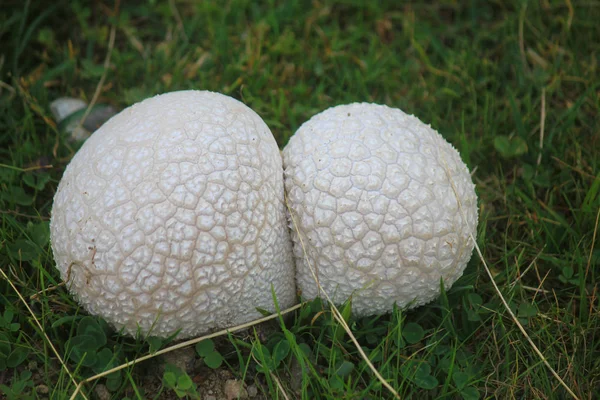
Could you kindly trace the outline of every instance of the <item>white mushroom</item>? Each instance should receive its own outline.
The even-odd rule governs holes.
[[[281,307],[291,306],[296,298],[291,244],[286,223],[282,165],[278,147],[269,129],[258,115],[239,101],[217,93],[202,91],[180,91],[157,96],[127,108],[104,124],[80,149],[67,167],[54,199],[51,224],[52,249],[63,280],[88,312],[103,317],[115,327],[133,335],[138,330],[158,336],[169,336],[179,329],[181,338],[250,321],[260,316],[256,307],[273,310],[272,285]]]
[[[440,295],[440,278],[447,289],[461,276],[470,258],[474,245],[468,233],[476,234],[477,220],[477,198],[469,172],[458,152],[435,131],[413,116],[386,106],[362,103],[334,107],[314,116],[300,127],[283,151],[286,189],[292,218],[292,234],[297,271],[297,283],[303,297],[312,298],[321,295],[311,269],[315,272],[322,289],[339,305],[352,296],[353,312],[358,316],[389,312],[395,303],[400,307],[413,307],[427,303]],[[466,219],[462,218],[452,184],[456,188]]]

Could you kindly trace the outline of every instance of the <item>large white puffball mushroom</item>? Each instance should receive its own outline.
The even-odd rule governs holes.
[[[103,317],[116,328],[131,334],[138,332],[165,337],[180,329],[179,339],[243,323],[261,317],[256,307],[273,310],[272,286],[282,308],[292,305],[296,297],[291,240],[287,228],[281,155],[268,127],[256,113],[239,101],[221,94],[204,91],[181,91],[156,96],[129,107],[108,121],[78,151],[66,169],[55,196],[50,227],[52,247],[61,276],[80,303],[89,313]]]
[[[467,167],[456,150],[438,133],[415,117],[387,106],[362,103],[334,107],[314,116],[300,127],[283,151],[286,190],[291,213],[291,227],[297,271],[297,284],[304,298],[322,296],[315,279],[335,303],[339,304],[351,297],[353,312],[358,316],[386,313],[396,304],[400,307],[416,307],[435,299],[440,293],[440,278],[447,289],[461,276],[475,246],[469,234],[475,235],[478,217],[475,189]],[[456,190],[464,212],[463,220],[452,185]]]

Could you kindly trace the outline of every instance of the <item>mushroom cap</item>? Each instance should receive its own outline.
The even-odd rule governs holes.
[[[50,226],[53,253],[62,278],[78,301],[89,313],[103,317],[116,328],[133,335],[137,332],[165,337],[180,330],[179,339],[250,321],[261,316],[256,307],[273,310],[272,286],[282,308],[292,305],[296,298],[291,241],[287,229],[281,156],[277,145],[268,127],[254,111],[231,97],[207,91],[180,91],[149,98],[122,111],[97,130],[75,155],[66,169],[55,195]]]
[[[476,235],[478,215],[475,188],[467,167],[456,150],[438,133],[415,117],[384,105],[356,103],[330,108],[314,116],[299,128],[283,151],[285,179],[297,272],[297,285],[304,299],[321,295],[311,268],[313,269],[323,290],[339,305],[352,296],[353,313],[358,316],[386,313],[396,304],[400,307],[415,307],[434,300],[440,293],[440,277],[447,289],[461,276],[471,256],[474,245],[468,234]],[[451,182],[455,185],[466,219],[462,217]]]

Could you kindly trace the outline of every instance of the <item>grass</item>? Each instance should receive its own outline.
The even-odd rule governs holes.
[[[78,148],[57,127],[48,109],[52,99],[65,95],[91,100],[98,87],[98,102],[121,108],[157,93],[187,88],[216,90],[242,100],[265,119],[281,147],[309,116],[333,105],[357,101],[379,102],[398,107],[428,122],[455,145],[472,171],[480,201],[480,222],[476,239],[500,292],[546,360],[579,399],[595,398],[600,395],[600,319],[598,291],[600,256],[598,221],[600,206],[600,26],[600,4],[592,1],[420,2],[398,6],[391,2],[271,1],[261,6],[251,1],[206,2],[156,1],[116,4],[60,1],[49,7],[40,2],[7,1],[0,13],[0,267],[8,279],[0,279],[0,398],[70,398],[78,381],[170,345],[170,340],[121,338],[99,318],[86,316],[61,285],[49,245],[48,221],[54,193],[65,166]],[[396,310],[389,315],[357,319],[340,310],[360,345],[379,372],[403,398],[568,398],[567,390],[553,376],[503,306],[479,258],[474,255],[463,277],[435,302],[412,311]],[[265,326],[204,341],[195,347],[196,367],[185,370],[157,358],[84,385],[82,393],[89,398],[104,392],[111,398],[205,398],[213,376],[242,379],[264,398],[347,399],[392,397],[372,373],[338,320],[317,300]],[[50,346],[51,342],[66,363],[71,379]],[[112,26],[116,29],[114,47],[108,51]],[[40,326],[26,309],[29,304]]]

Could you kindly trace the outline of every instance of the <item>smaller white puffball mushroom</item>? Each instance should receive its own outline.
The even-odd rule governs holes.
[[[459,154],[441,135],[415,117],[387,106],[362,103],[334,107],[314,116],[299,128],[283,151],[286,190],[291,214],[291,228],[297,272],[297,283],[303,297],[309,299],[322,295],[316,281],[335,303],[339,304],[351,297],[354,315],[362,316],[390,312],[396,303],[399,307],[415,307],[434,300],[440,293],[440,278],[448,289],[462,274],[471,256],[474,244],[469,235],[476,234],[478,215],[475,188],[467,168]],[[462,217],[452,184],[456,189],[466,219]]]
[[[166,337],[180,330],[179,339],[250,321],[262,316],[255,308],[274,310],[271,286],[282,308],[291,306],[296,298],[291,240],[288,233],[284,201],[283,170],[279,149],[268,127],[256,113],[239,101],[221,94],[204,91],[180,91],[149,98],[122,111],[97,130],[75,155],[65,171],[54,199],[50,228],[53,253],[62,278],[79,302],[89,313],[103,317],[116,328],[131,334],[140,333]]]

